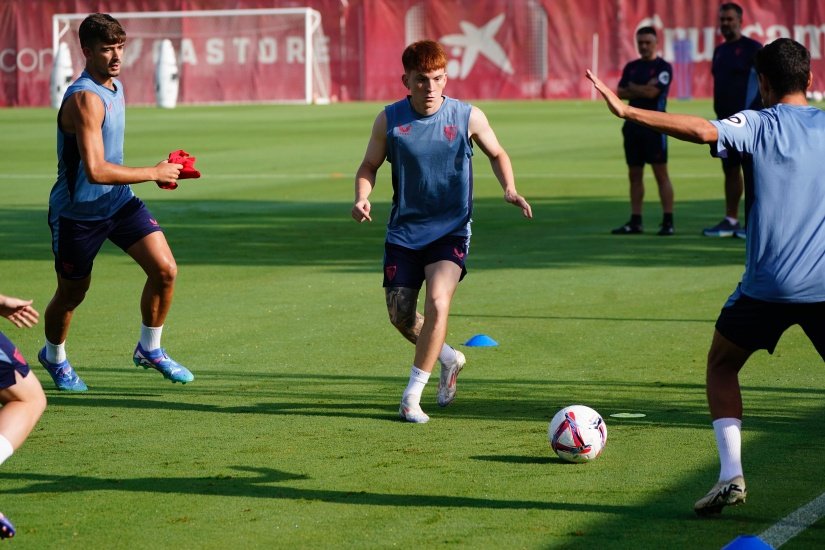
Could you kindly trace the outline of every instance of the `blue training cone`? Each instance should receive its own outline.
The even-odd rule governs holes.
[[[466,346],[475,347],[491,347],[496,346],[499,344],[490,337],[481,333],[470,338],[465,344]]]
[[[728,544],[724,546],[722,550],[773,550],[772,546],[762,540],[762,539],[755,535],[740,535]]]

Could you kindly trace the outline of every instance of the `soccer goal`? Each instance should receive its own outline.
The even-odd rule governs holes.
[[[180,104],[285,103],[324,104],[330,102],[330,79],[328,39],[323,32],[320,12],[310,8],[203,10],[111,13],[125,28],[127,38],[121,75],[129,104],[154,104],[156,100],[156,76],[159,58],[167,49],[161,47],[166,40],[171,41],[178,70],[176,75]],[[78,75],[85,63],[77,36],[78,27],[87,14],[64,14],[53,15],[53,45],[56,62],[55,73],[68,71]],[[53,73],[53,93],[62,95],[67,77]],[[62,65],[62,70],[57,67],[58,57]]]

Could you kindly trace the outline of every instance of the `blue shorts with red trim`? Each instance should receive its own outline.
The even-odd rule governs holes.
[[[0,389],[4,389],[13,386],[16,382],[15,371],[19,372],[22,377],[28,376],[30,370],[29,365],[14,344],[0,331]]]
[[[399,287],[420,289],[425,279],[425,267],[439,261],[450,261],[461,267],[461,275],[459,281],[463,279],[467,272],[465,262],[469,249],[469,237],[447,236],[437,240],[420,250],[412,249],[389,243],[385,243],[383,287]]]
[[[124,251],[149,234],[162,229],[143,202],[135,196],[111,217],[106,219],[88,221],[59,217],[56,222],[50,222],[53,252],[55,257],[55,270],[61,277],[71,280],[81,280],[91,274],[94,260],[106,239],[110,240]]]

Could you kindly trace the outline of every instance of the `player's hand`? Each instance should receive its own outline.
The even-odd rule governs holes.
[[[351,213],[354,220],[362,224],[365,221],[372,221],[372,218],[370,216],[371,206],[370,202],[366,198],[356,202],[353,207]]]
[[[156,174],[154,181],[161,187],[170,187],[174,189],[177,185],[176,183],[183,165],[175,163],[171,163],[167,160],[163,160],[155,166]]]
[[[30,328],[37,324],[39,317],[39,312],[31,306],[33,300],[24,300],[17,298],[0,296],[0,315],[7,318],[9,321],[19,328],[27,327]]]
[[[532,214],[532,210],[530,204],[526,200],[526,199],[515,192],[505,192],[505,201],[518,207],[522,209],[523,216],[529,219],[533,217]]]
[[[628,107],[622,100],[588,69],[586,72],[586,76],[593,84],[596,90],[603,96],[610,111],[619,118],[625,118]]]

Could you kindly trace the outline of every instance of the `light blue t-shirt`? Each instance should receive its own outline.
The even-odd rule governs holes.
[[[387,158],[392,167],[393,202],[387,228],[387,242],[413,249],[421,249],[440,238],[447,236],[469,236],[472,210],[473,180],[471,159],[473,152],[469,131],[470,105],[445,96],[439,111],[429,116],[423,116],[415,112],[407,98],[386,107],[387,127]]]
[[[825,170],[821,167],[825,157],[825,112],[813,107],[780,104],[760,111],[745,110],[725,119],[710,122],[718,129],[717,155],[724,156],[723,149],[732,149],[752,156],[754,177],[750,208],[747,219],[746,265],[740,288],[745,295],[764,301],[794,303],[825,302]]]
[[[109,218],[134,196],[130,185],[108,185],[89,182],[79,150],[76,135],[64,132],[60,127],[58,114],[57,143],[58,171],[57,179],[52,189],[49,202],[51,222],[55,222],[60,216],[78,220],[99,220]],[[99,84],[84,70],[81,75],[65,92],[62,105],[72,94],[82,91],[94,92],[103,101],[105,112],[102,128],[102,133],[105,161],[116,164],[123,164],[123,150],[125,127],[125,101],[122,85],[118,80],[114,80],[114,90]]]

